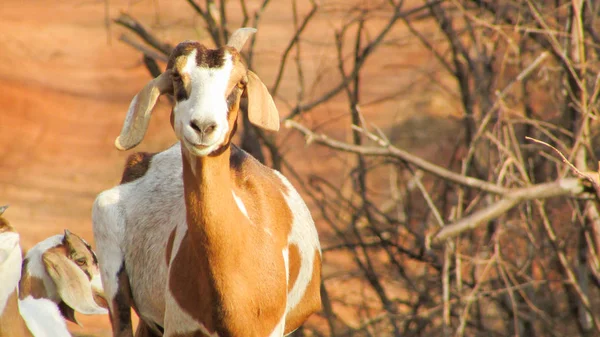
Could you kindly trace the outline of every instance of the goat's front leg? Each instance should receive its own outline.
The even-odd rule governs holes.
[[[118,190],[112,189],[100,194],[94,203],[92,212],[93,228],[97,254],[105,297],[108,303],[110,319],[114,337],[133,337],[131,317],[131,306],[132,300],[129,282],[124,262],[124,256],[121,249],[121,243],[124,237],[125,220],[120,211],[118,201],[119,195]]]

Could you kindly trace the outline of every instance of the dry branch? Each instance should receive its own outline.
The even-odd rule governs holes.
[[[575,178],[564,178],[554,182],[539,184],[524,188],[510,190],[503,199],[452,224],[446,225],[431,237],[430,241],[432,245],[436,245],[440,244],[446,240],[457,236],[465,231],[473,229],[482,224],[492,220],[505,213],[520,203],[529,200],[550,198],[564,196],[573,196],[581,194],[587,190],[581,179]]]
[[[367,156],[379,156],[396,158],[416,166],[422,170],[462,186],[469,187],[496,194],[503,195],[511,192],[508,189],[476,178],[464,176],[448,170],[398,148],[390,144],[379,147],[367,146],[359,146],[339,141],[322,134],[316,134],[301,124],[292,120],[285,120],[285,127],[296,129],[305,135],[308,144],[314,142],[341,151],[360,154]]]
[[[114,22],[121,25],[137,34],[141,38],[147,43],[161,52],[165,55],[169,56],[173,48],[174,47],[169,44],[161,41],[152,34],[150,33],[148,29],[139,22],[129,15],[125,13],[121,13],[121,14]]]
[[[163,54],[151,49],[144,45],[135,41],[128,36],[124,34],[122,34],[119,39],[121,41],[131,46],[149,57],[153,59],[159,60],[166,63],[168,61],[168,57]]]

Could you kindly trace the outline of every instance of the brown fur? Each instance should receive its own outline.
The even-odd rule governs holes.
[[[6,306],[0,316],[0,337],[26,337],[33,336],[27,327],[24,320],[20,314],[18,307],[18,298],[16,288],[12,295],[7,300]]]
[[[282,193],[287,191],[277,176],[233,145],[218,156],[197,158],[196,178],[184,153],[184,185],[188,226],[188,232],[171,266],[170,290],[181,307],[198,320],[210,331],[216,331],[221,336],[267,336],[284,314],[287,290],[282,280],[286,278],[283,260],[282,251],[287,244],[287,237],[291,228],[292,215]],[[215,210],[222,210],[222,205],[235,205],[232,190],[243,200],[251,221],[235,207],[223,213]],[[221,170],[222,166],[231,164],[230,170]],[[268,229],[275,237],[270,237],[263,229]],[[198,268],[191,269],[193,264]]]
[[[196,59],[196,64],[200,67],[219,68],[223,66],[224,62],[224,52],[225,48],[212,49],[208,49],[203,45],[195,41],[187,41],[181,43],[176,46],[171,54],[167,65],[167,69],[181,69],[176,67],[177,61],[181,56],[187,57],[193,50],[197,50]]]
[[[289,292],[294,286],[300,271],[301,263],[301,259],[299,249],[296,244],[290,244],[288,248],[289,250],[288,254],[289,256],[289,273],[288,288]]]
[[[0,234],[4,232],[13,232],[15,231],[13,227],[9,224],[9,222],[0,215]]]
[[[228,119],[231,131],[222,147],[205,157],[196,157],[194,169],[189,159],[192,155],[182,146],[184,190],[188,230],[170,266],[169,283],[170,291],[181,308],[193,317],[211,332],[217,332],[221,336],[266,336],[271,333],[284,314],[287,292],[296,281],[301,264],[298,246],[289,246],[290,272],[290,287],[286,288],[285,282],[286,274],[282,252],[288,244],[287,239],[291,229],[293,218],[292,213],[285,199],[288,189],[274,172],[229,142],[235,131],[240,99],[248,80],[245,67],[240,61],[239,53],[229,47],[234,66],[225,95],[229,108]],[[315,259],[314,280],[310,283],[305,295],[307,300],[295,307],[286,323],[286,331],[293,331],[320,306],[319,295],[320,265],[319,251]],[[198,66],[222,66],[223,48],[211,52],[200,46],[197,55]],[[178,70],[187,60],[186,56],[179,58],[175,52],[168,63]],[[242,200],[247,212],[247,217],[235,206],[224,209],[224,205],[237,205],[231,191]],[[189,53],[189,44],[181,47],[180,56]]]
[[[131,323],[131,293],[129,281],[125,271],[124,265],[123,264],[117,274],[118,284],[118,288],[119,290],[113,299],[113,308],[117,308],[118,315],[109,314],[109,316],[114,333],[126,331],[131,331],[132,328]]]
[[[25,260],[24,258],[22,266],[22,274],[21,279],[19,283],[19,289],[20,291],[19,298],[23,299],[28,296],[31,296],[36,299],[41,298],[46,298],[47,294],[42,279],[25,272],[27,270],[27,266],[29,262],[26,258]]]
[[[169,274],[169,286],[175,299],[182,309],[199,321],[203,323],[210,332],[214,332],[216,328],[213,317],[211,313],[214,306],[211,306],[216,297],[203,271],[208,269],[208,261],[201,256],[196,254],[187,232],[182,240],[180,247],[170,266],[170,270],[178,272]],[[194,269],[189,267],[194,265]]]
[[[307,287],[303,297],[300,301],[297,306],[293,308],[286,318],[285,334],[291,333],[302,325],[311,314],[321,309],[320,289],[321,269],[321,260],[320,251],[315,251],[315,258],[313,264],[313,275]]]
[[[122,177],[120,184],[128,183],[140,178],[145,175],[149,167],[152,158],[154,154],[143,152],[138,152],[132,154],[127,158],[124,171]]]
[[[206,335],[200,331],[199,332],[198,330],[191,333],[181,334],[174,334],[170,336],[172,337],[206,337]],[[137,334],[136,337],[138,337]]]

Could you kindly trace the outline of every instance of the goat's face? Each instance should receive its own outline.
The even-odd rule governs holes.
[[[239,101],[248,81],[246,68],[241,62],[239,53],[233,47],[224,47],[217,49],[208,49],[196,42],[185,42],[178,45],[173,52],[167,68],[171,75],[175,105],[173,109],[173,126],[176,136],[190,153],[197,156],[204,156],[227,144],[235,130],[235,122],[239,108]]]
[[[235,130],[237,116],[242,95],[248,98],[248,119],[255,125],[268,130],[277,131],[279,127],[279,116],[273,100],[265,86],[255,74],[247,69],[242,62],[239,52],[247,39],[254,29],[244,28],[235,31],[227,46],[216,49],[209,49],[197,42],[186,41],[179,44],[172,52],[165,72],[149,83],[132,101],[120,136],[116,139],[115,144],[121,150],[134,147],[141,141],[146,131],[152,109],[161,94],[171,94],[175,99],[171,120],[176,135],[188,152],[196,156],[205,156],[228,144]]]
[[[100,274],[99,271],[98,261],[95,253],[87,242],[77,235],[65,230],[63,240],[63,244],[66,250],[67,258],[81,270],[86,276],[93,286],[98,285],[94,283],[98,279]]]

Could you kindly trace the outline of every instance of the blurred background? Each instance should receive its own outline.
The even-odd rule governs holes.
[[[182,40],[198,40],[210,47],[223,45],[232,31],[244,25],[259,29],[244,51],[245,60],[273,94],[283,123],[278,134],[266,134],[250,126],[242,115],[235,141],[268,165],[282,171],[303,195],[317,223],[323,247],[323,311],[312,316],[296,336],[600,336],[600,280],[597,151],[600,33],[600,4],[593,1],[479,0],[115,0],[27,1],[3,0],[0,6],[0,204],[11,204],[5,215],[19,231],[24,250],[66,228],[92,242],[91,206],[97,194],[119,182],[127,152],[118,152],[113,145],[132,97],[154,76],[160,74],[171,49]],[[154,112],[147,135],[136,151],[162,151],[177,141],[168,122],[171,102],[163,96]],[[84,328],[69,324],[74,333],[111,336],[107,316],[82,317]]]

